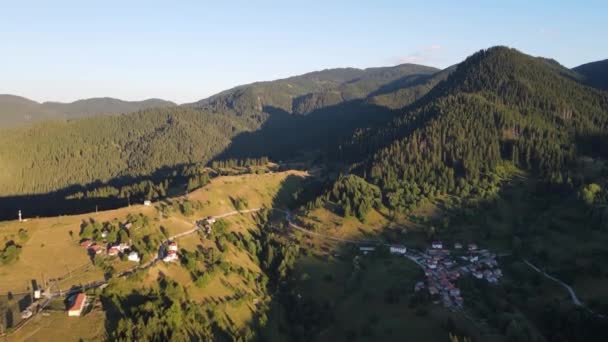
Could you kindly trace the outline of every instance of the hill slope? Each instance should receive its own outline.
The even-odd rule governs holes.
[[[242,113],[259,112],[268,107],[280,110],[289,113],[305,114],[324,107],[338,104],[342,102],[363,98],[382,87],[406,78],[422,78],[439,71],[435,68],[412,64],[405,64],[392,67],[357,69],[353,68],[335,69],[330,69],[274,81],[261,82],[240,86],[223,92],[192,104],[196,108],[213,108],[217,110],[230,109]]]
[[[584,82],[596,88],[604,90],[608,90],[608,59],[605,60],[587,63],[574,68],[572,69],[583,77]]]
[[[129,113],[145,109],[157,107],[169,107],[176,105],[171,102],[158,99],[149,99],[141,101],[127,101],[111,98],[95,98],[79,100],[71,103],[48,102],[40,103],[22,97],[11,95],[0,95],[0,127],[8,127],[22,125],[39,121],[55,119],[67,120],[75,118],[93,116],[103,114],[116,114]]]

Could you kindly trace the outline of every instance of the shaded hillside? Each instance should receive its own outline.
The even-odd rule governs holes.
[[[126,115],[87,118],[65,122],[49,122],[22,128],[11,129],[1,138],[0,157],[4,165],[0,172],[0,195],[41,194],[74,186],[100,185],[121,178],[133,178],[153,175],[154,179],[163,180],[164,174],[183,164],[203,164],[213,159],[261,157],[266,156],[276,160],[290,159],[302,151],[312,151],[317,155],[337,145],[358,130],[366,130],[384,123],[393,117],[394,112],[383,107],[360,100],[346,100],[341,94],[336,104],[325,103],[311,107],[308,115],[293,115],[279,107],[265,106],[258,111],[234,106],[223,106],[216,102],[200,111],[189,106],[151,109]],[[290,84],[306,88],[314,84],[330,84],[351,97],[365,96],[367,92],[384,92],[410,84],[403,80],[425,78],[425,74],[399,77],[405,73],[432,68],[407,65],[392,68],[356,69],[339,69],[313,73],[264,85],[263,89],[278,89],[273,94],[285,95],[285,91],[294,91]],[[244,87],[246,94],[258,88]],[[104,100],[99,100],[98,107],[104,107]],[[246,102],[239,98],[238,103],[246,106]],[[399,78],[389,83],[383,83],[394,78]]]
[[[262,112],[264,108],[271,107],[290,113],[305,114],[324,107],[338,104],[345,101],[360,99],[365,97],[384,86],[408,76],[422,77],[437,72],[435,68],[411,64],[406,64],[393,67],[358,69],[350,68],[325,70],[274,81],[260,82],[237,87],[192,104],[196,108],[212,108],[218,110],[234,110],[238,113],[243,115],[254,112]]]
[[[149,99],[141,101],[127,101],[111,98],[95,98],[80,100],[71,103],[49,102],[39,103],[22,97],[11,95],[0,95],[0,127],[8,127],[22,125],[39,121],[55,119],[61,119],[61,120],[105,114],[118,114],[135,112],[135,111],[157,107],[169,107],[176,105],[171,102],[158,99]]]
[[[573,70],[582,76],[584,82],[589,85],[596,88],[604,90],[608,90],[608,59],[600,61],[598,61],[585,64],[579,66],[572,69]]]

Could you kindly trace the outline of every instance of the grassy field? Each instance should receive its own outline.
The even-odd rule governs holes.
[[[56,287],[66,289],[73,286],[103,279],[103,272],[93,265],[85,249],[78,245],[81,222],[91,220],[100,222],[113,221],[124,222],[129,214],[141,214],[148,217],[150,224],[131,232],[131,239],[137,239],[147,236],[161,241],[168,235],[172,235],[192,229],[194,221],[198,218],[235,211],[234,199],[246,199],[245,208],[269,207],[286,204],[294,187],[308,175],[300,170],[259,174],[218,177],[202,188],[192,192],[186,197],[188,201],[202,203],[190,216],[185,216],[177,210],[163,216],[159,210],[161,203],[155,203],[149,207],[138,205],[120,209],[80,215],[31,219],[26,222],[10,221],[0,223],[0,239],[6,241],[13,240],[22,247],[18,260],[11,264],[0,266],[0,295],[31,292],[32,279],[41,284],[46,280],[61,278]],[[218,311],[223,312],[226,324],[241,326],[251,321],[257,305],[252,301],[237,304],[231,299],[235,292],[250,294],[256,302],[266,300],[266,294],[249,281],[234,273],[228,274],[218,273],[204,289],[196,287],[189,272],[178,264],[159,263],[140,276],[122,279],[113,279],[110,284],[126,293],[147,288],[158,287],[158,277],[168,277],[183,285],[192,300],[214,306]],[[96,313],[80,318],[68,318],[62,312],[48,316],[38,316],[14,336],[18,340],[44,340],[51,336],[59,340],[67,340],[75,336],[82,336],[85,340],[98,338],[104,329]],[[225,257],[227,263],[241,267],[254,274],[262,273],[255,258],[244,250],[231,246]],[[250,235],[250,231],[258,229],[253,214],[229,216],[224,219],[229,225],[229,232]],[[199,249],[217,249],[216,243],[195,233],[178,239],[180,249],[193,252]],[[110,262],[118,272],[130,268],[134,264],[114,258]],[[184,202],[185,197],[163,200],[165,206]],[[27,231],[27,238],[23,239],[20,230]],[[82,322],[82,328],[72,329],[78,322]],[[57,330],[46,335],[49,330]]]
[[[105,336],[105,329],[104,325],[105,315],[102,311],[96,311],[82,317],[69,317],[63,312],[49,312],[49,316],[38,315],[29,322],[23,328],[4,340],[9,341],[67,341],[96,341],[103,340]],[[4,341],[1,337],[0,341]]]

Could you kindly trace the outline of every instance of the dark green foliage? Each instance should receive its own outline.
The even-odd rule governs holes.
[[[507,160],[519,167],[535,172],[545,181],[556,184],[570,184],[575,178],[573,168],[578,152],[585,147],[580,145],[581,137],[594,136],[608,129],[608,94],[584,87],[564,75],[567,71],[558,65],[549,65],[547,61],[530,57],[511,49],[498,47],[476,53],[458,66],[445,81],[440,83],[422,100],[408,108],[389,125],[381,129],[365,133],[343,148],[341,155],[361,155],[375,146],[387,146],[375,152],[367,170],[371,180],[382,188],[392,208],[406,210],[418,204],[421,199],[447,193],[467,195],[486,186],[484,192],[490,191],[499,179],[493,174],[502,161]]]
[[[162,179],[172,175],[173,170],[165,170],[164,177],[162,169],[184,164],[205,163],[225,148],[229,143],[231,137],[240,132],[255,127],[245,119],[226,114],[221,115],[179,107],[180,108],[152,109],[128,115],[96,117],[65,122],[49,122],[25,128],[5,131],[0,137],[0,152],[6,172],[2,175],[20,175],[12,178],[1,178],[0,193],[4,195],[31,193],[42,193],[60,189],[69,185],[108,181],[120,177],[126,178],[150,175],[155,172]],[[103,196],[122,194],[125,198],[131,189],[102,189],[96,190]],[[156,198],[161,190],[145,183],[133,186],[148,188],[151,193],[148,197]],[[161,188],[166,192],[166,185]]]
[[[324,202],[329,201],[338,205],[345,217],[356,216],[359,220],[364,221],[366,215],[371,208],[379,208],[382,204],[382,195],[379,187],[369,183],[356,175],[340,176],[333,186],[331,190],[321,197],[319,197],[307,205],[307,208],[310,209],[321,206]]]
[[[600,61],[598,61],[585,64],[579,66],[572,69],[581,76],[583,82],[593,87],[604,90],[608,90],[608,59]]]
[[[7,265],[12,263],[18,260],[21,250],[21,246],[17,245],[14,241],[11,240],[6,242],[4,248],[0,252],[0,264]]]

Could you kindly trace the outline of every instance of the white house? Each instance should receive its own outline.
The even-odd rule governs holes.
[[[407,250],[408,249],[404,246],[398,245],[394,245],[396,246],[390,246],[390,253],[395,254],[406,254]]]
[[[149,200],[145,200],[144,202],[144,206],[151,206],[152,202]]]
[[[441,241],[433,241],[432,244],[432,248],[435,249],[443,249],[443,245]]]
[[[169,262],[178,261],[179,259],[179,257],[177,253],[173,251],[169,251],[169,252],[163,259],[164,262]]]
[[[133,251],[131,251],[128,256],[128,260],[131,261],[136,262],[140,262],[140,258],[137,252]]]
[[[211,216],[210,216],[206,218],[206,221],[207,223],[212,225],[213,224],[216,222],[216,219]]]
[[[169,243],[168,247],[168,251],[171,252],[177,252],[178,250],[178,246],[176,242],[174,241],[173,241]]]

